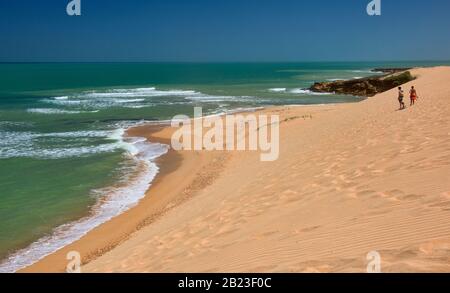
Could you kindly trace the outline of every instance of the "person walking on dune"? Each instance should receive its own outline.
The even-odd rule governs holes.
[[[398,98],[400,105],[400,110],[402,110],[406,108],[405,105],[404,100],[403,102],[404,98],[404,90],[403,92],[402,87],[399,87],[398,90],[399,94]]]
[[[412,86],[410,92],[410,101],[411,99],[410,106],[416,105],[415,104],[415,103],[418,97],[417,94],[417,92],[414,86]]]

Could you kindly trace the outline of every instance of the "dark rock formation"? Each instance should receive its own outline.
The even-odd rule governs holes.
[[[415,79],[408,70],[381,76],[376,76],[358,79],[315,83],[310,89],[312,92],[331,93],[349,95],[370,97],[382,92],[392,89]]]

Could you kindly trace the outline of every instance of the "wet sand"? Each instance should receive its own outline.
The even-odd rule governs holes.
[[[157,159],[156,163],[161,168],[146,195],[137,206],[94,229],[78,241],[46,257],[33,265],[22,270],[19,272],[65,272],[67,263],[66,256],[69,251],[78,251],[82,258],[82,263],[86,263],[100,256],[130,238],[132,234],[144,227],[153,223],[170,210],[187,200],[198,190],[209,184],[212,180],[222,169],[226,159],[226,154],[211,152],[177,152],[171,149],[167,154]],[[175,130],[170,127],[152,124],[129,129],[127,135],[134,137],[144,137],[153,142],[157,143],[170,144],[171,133]]]

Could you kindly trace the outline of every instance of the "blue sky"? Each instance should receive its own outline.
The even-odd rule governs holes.
[[[29,0],[15,1],[0,0],[0,61],[184,61],[188,62],[197,61],[352,61],[417,60],[450,60],[450,0],[382,0],[382,17],[369,17],[366,13],[366,6],[371,0],[151,0],[82,0],[82,17],[70,17],[66,15],[66,6],[69,0]]]

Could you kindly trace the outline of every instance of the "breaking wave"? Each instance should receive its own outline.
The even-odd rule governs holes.
[[[16,252],[0,264],[0,272],[15,272],[36,262],[48,255],[76,241],[93,229],[124,212],[137,204],[144,196],[159,170],[154,160],[168,152],[168,146],[156,143],[151,143],[143,138],[124,137],[125,129],[119,129],[108,134],[110,138],[116,138],[117,142],[84,150],[81,147],[68,152],[72,155],[78,155],[83,152],[91,153],[95,150],[108,151],[120,147],[126,151],[125,155],[130,164],[126,169],[122,177],[115,186],[105,188],[92,191],[92,195],[98,198],[97,204],[93,207],[90,215],[77,221],[60,226],[54,229],[52,234],[38,240],[26,248]],[[37,136],[54,137],[73,137],[77,136],[92,137],[102,137],[106,132],[87,131],[83,132],[41,134]],[[6,138],[13,139],[16,144],[19,140],[28,141],[37,135],[32,133],[23,133],[17,138],[11,138],[17,134],[10,133]],[[54,157],[60,154],[54,150],[45,155]]]

